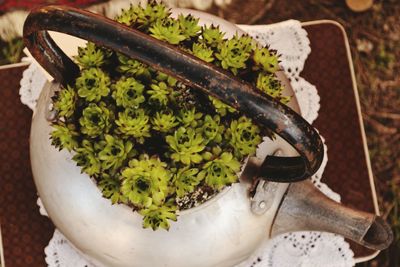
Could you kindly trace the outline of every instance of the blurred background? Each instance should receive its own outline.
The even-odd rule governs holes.
[[[400,266],[400,132],[400,22],[400,0],[394,0],[335,0],[304,0],[300,1],[280,0],[254,0],[250,1],[230,0],[166,0],[167,5],[193,8],[210,12],[235,23],[246,24],[268,24],[289,19],[295,19],[303,22],[322,19],[330,19],[339,22],[345,29],[349,39],[360,97],[363,120],[365,124],[370,156],[382,215],[392,226],[395,236],[395,240],[390,248],[380,253],[378,257],[369,262],[357,265],[364,266],[395,267]],[[26,1],[12,0],[0,0],[0,68],[12,63],[19,63],[23,54],[23,44],[20,37],[23,23],[29,9],[39,5],[56,3],[85,7],[112,17],[121,7],[129,5],[129,1],[116,0],[112,1],[80,0],[43,1],[37,0]]]

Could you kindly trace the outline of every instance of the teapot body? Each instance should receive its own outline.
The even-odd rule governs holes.
[[[112,205],[110,201],[103,197],[95,182],[88,175],[84,174],[72,159],[72,154],[65,150],[60,151],[51,145],[50,134],[52,130],[50,122],[46,118],[52,95],[60,86],[55,83],[47,83],[41,94],[32,121],[30,147],[32,169],[38,193],[49,216],[55,225],[73,245],[79,249],[88,259],[99,266],[113,266],[117,267],[134,266],[194,266],[231,266],[245,260],[264,240],[268,239],[274,218],[288,185],[283,183],[273,183],[273,192],[269,196],[268,210],[262,215],[255,214],[251,209],[249,194],[249,184],[237,183],[225,189],[216,196],[197,207],[180,212],[177,222],[172,222],[169,231],[143,229],[141,216],[127,206],[118,204]],[[200,18],[201,23],[218,24],[228,37],[241,32],[236,26],[214,16],[201,12],[175,9],[173,15],[191,13]],[[266,140],[256,154],[262,158],[280,149],[285,155],[297,155],[296,151],[278,136],[274,141]],[[281,78],[286,86],[287,95],[293,95],[290,85],[281,74]],[[289,105],[296,110],[300,110],[294,97]]]
[[[179,212],[179,221],[171,223],[170,231],[143,229],[141,216],[126,205],[118,204],[112,205],[110,201],[103,197],[95,182],[78,167],[72,159],[72,154],[65,150],[60,151],[51,145],[50,134],[52,130],[50,113],[51,98],[55,91],[59,90],[60,85],[53,82],[46,85],[41,94],[32,120],[30,146],[31,165],[34,178],[39,194],[49,216],[56,226],[72,244],[80,250],[88,259],[98,266],[113,266],[117,267],[146,266],[202,266],[232,266],[247,258],[264,241],[274,234],[299,230],[326,230],[343,234],[359,243],[375,249],[383,249],[390,244],[392,237],[389,226],[381,219],[372,214],[366,214],[343,207],[319,194],[309,181],[293,184],[268,182],[262,183],[260,208],[262,212],[255,212],[254,205],[257,194],[252,198],[249,194],[250,185],[244,181],[232,185],[197,207]],[[303,179],[315,172],[322,159],[322,141],[318,138],[315,130],[291,110],[300,111],[295,97],[287,104],[292,110],[280,104],[262,101],[263,113],[269,114],[265,108],[276,115],[275,120],[265,120],[266,124],[271,123],[276,126],[277,133],[285,136],[291,145],[278,136],[261,144],[257,151],[258,162],[262,162],[267,155],[278,154],[278,156],[300,158],[296,148],[309,164],[303,165],[300,170],[295,163],[296,178]],[[216,17],[199,12],[178,10],[174,13],[190,13],[200,18],[200,22],[218,25],[228,38],[240,30],[233,25]],[[26,41],[35,39],[33,23],[41,17],[32,17],[26,34]],[[282,73],[277,73],[285,86],[284,95],[294,95],[289,83]],[[36,12],[43,15],[62,13],[63,8],[55,7]],[[66,72],[55,71],[54,75],[61,82]],[[244,92],[240,81],[236,92]],[[85,14],[100,23],[105,21]],[[81,12],[70,10],[72,14],[80,16]],[[40,48],[33,42],[29,49]],[[50,59],[48,69],[55,70]],[[67,65],[59,66],[63,70],[70,70]],[[231,82],[238,84],[233,78],[225,77]],[[255,100],[261,97],[250,94]],[[48,38],[41,33],[43,40]],[[135,38],[141,37],[135,33]]]
[[[287,188],[287,184],[276,184],[271,198],[270,207],[263,215],[256,215],[251,210],[248,192],[249,184],[239,183],[233,185],[199,206],[180,212],[177,223],[172,221],[170,231],[143,229],[141,216],[126,205],[118,204],[112,205],[108,199],[104,198],[94,182],[88,175],[83,173],[72,159],[72,154],[64,150],[60,151],[50,144],[51,125],[46,118],[46,112],[53,89],[60,85],[49,82],[42,91],[32,122],[31,133],[31,163],[35,181],[38,192],[49,216],[57,228],[65,235],[67,239],[97,265],[121,267],[134,266],[231,266],[247,258],[268,236],[275,215],[281,200]],[[269,147],[274,150],[275,144]]]

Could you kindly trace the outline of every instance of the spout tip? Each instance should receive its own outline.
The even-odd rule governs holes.
[[[373,222],[364,236],[362,242],[363,245],[369,248],[376,250],[381,250],[385,249],[390,246],[393,240],[393,233],[390,227],[381,217],[377,216],[376,216]]]

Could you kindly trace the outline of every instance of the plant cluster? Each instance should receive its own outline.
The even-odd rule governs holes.
[[[51,136],[53,145],[60,149],[66,149],[74,153],[73,159],[82,170],[96,180],[104,196],[114,203],[123,203],[131,206],[143,216],[143,227],[169,229],[169,220],[176,220],[179,208],[178,200],[202,188],[207,188],[217,192],[238,180],[237,173],[245,157],[254,154],[264,132],[250,119],[218,100],[186,86],[172,77],[158,71],[138,61],[89,42],[86,46],[79,49],[76,59],[81,68],[80,75],[73,85],[61,89],[54,97],[54,107],[58,113]],[[169,18],[170,12],[163,4],[150,3],[146,7],[132,6],[116,18],[117,22],[133,27],[158,39],[177,46],[203,60],[215,64],[257,87],[263,92],[281,100],[286,101],[281,95],[282,87],[273,73],[279,69],[277,52],[264,47],[258,47],[249,36],[236,36],[227,40],[217,26],[199,26],[197,18],[180,15],[177,19]]]
[[[17,63],[20,61],[23,55],[23,51],[24,45],[22,38],[17,38],[7,41],[5,41],[0,38],[0,66],[3,65]]]

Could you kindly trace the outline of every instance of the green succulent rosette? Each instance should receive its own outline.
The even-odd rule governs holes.
[[[199,175],[200,179],[205,179],[205,181],[208,185],[217,190],[220,190],[227,185],[235,182],[239,179],[236,174],[240,169],[240,163],[231,153],[227,152],[223,152],[221,155],[216,158],[205,163]]]
[[[74,89],[69,86],[68,85],[65,89],[58,92],[54,100],[54,109],[58,112],[58,116],[65,117],[69,118],[70,117],[74,114],[76,101],[77,101],[77,95]]]
[[[53,129],[50,136],[53,146],[59,149],[65,149],[74,154],[72,158],[84,173],[95,180],[104,197],[110,199],[111,203],[127,205],[143,216],[143,227],[155,230],[160,228],[168,230],[172,221],[176,221],[179,211],[197,205],[198,198],[204,200],[238,181],[240,166],[248,156],[253,155],[262,138],[270,132],[258,126],[243,114],[216,98],[207,95],[179,81],[170,75],[158,71],[136,60],[89,42],[79,49],[75,59],[80,67],[80,73],[73,84],[61,89],[53,98],[53,106],[57,115],[52,124]],[[170,18],[170,11],[165,5],[151,2],[145,6],[131,6],[115,18],[120,23],[139,30],[160,40],[176,46],[209,64],[213,64],[222,68],[258,89],[260,94],[265,94],[285,103],[290,99],[282,94],[283,86],[274,74],[279,68],[279,58],[276,51],[256,45],[250,37],[236,35],[228,39],[217,25],[201,26],[197,17],[180,15],[176,18]]]
[[[69,151],[71,151],[77,147],[78,147],[77,137],[79,136],[78,132],[77,132],[74,124],[66,124],[63,122],[58,122],[57,124],[53,124],[53,130],[51,134],[52,144],[55,147],[60,149],[60,150],[65,148]]]
[[[145,98],[143,95],[144,85],[135,79],[131,77],[125,78],[127,77],[123,77],[115,83],[113,93],[112,91],[112,96],[115,100],[117,105],[126,108],[138,108],[140,104],[144,102]]]
[[[151,228],[154,230],[158,230],[156,229],[162,228],[166,230],[169,230],[170,226],[169,220],[175,221],[177,220],[177,216],[176,214],[177,210],[177,206],[168,205],[164,205],[160,207],[155,205],[153,205],[148,208],[141,210],[140,213],[144,217],[143,220],[143,227],[146,228]]]
[[[75,58],[82,67],[87,69],[100,67],[107,63],[108,57],[111,55],[106,50],[96,46],[93,42],[88,42],[86,46],[87,47],[78,47],[78,54]]]
[[[173,136],[169,134],[166,138],[166,141],[170,147],[173,152],[171,155],[171,159],[177,162],[181,162],[186,165],[190,165],[192,163],[199,163],[203,160],[200,154],[205,148],[204,139],[200,133],[196,133],[194,129],[181,127],[175,131]]]
[[[149,100],[156,102],[161,105],[166,107],[169,101],[169,95],[172,93],[172,89],[168,86],[166,82],[162,81],[161,82],[155,83],[151,85],[151,89],[146,92],[150,95]]]
[[[182,33],[187,39],[190,38],[198,36],[201,30],[201,26],[199,24],[199,19],[194,17],[191,15],[183,16],[185,15],[179,14],[178,19],[179,27]]]
[[[207,47],[213,48],[213,49],[217,47],[218,45],[222,43],[223,40],[225,40],[224,35],[226,34],[220,30],[218,26],[211,25],[209,26],[202,27],[202,39],[201,37],[200,41],[207,45]]]
[[[169,18],[163,21],[161,20],[157,20],[153,26],[151,27],[149,31],[151,36],[155,37],[155,38],[175,45],[178,44],[187,38],[184,34],[181,28],[180,29],[179,21],[174,20],[174,19]]]
[[[108,75],[99,68],[91,68],[82,70],[81,75],[76,80],[76,85],[78,96],[85,99],[88,101],[93,101],[97,102],[103,97],[107,96],[110,90],[109,85],[110,87],[110,79]]]
[[[86,135],[90,137],[96,137],[103,134],[108,132],[111,126],[112,112],[109,110],[104,102],[102,102],[98,105],[94,103],[90,103],[84,110],[83,108],[82,116],[79,120],[80,127],[81,133]]]
[[[157,131],[164,133],[167,133],[172,131],[179,123],[176,116],[170,111],[167,110],[167,111],[163,113],[161,112],[157,112],[154,117],[152,121],[152,128]]]
[[[138,109],[134,110],[130,109],[125,109],[123,112],[119,112],[118,118],[115,122],[118,128],[117,128],[116,132],[122,135],[127,138],[134,137],[138,143],[143,144],[146,138],[151,136],[150,131],[150,119],[143,109]]]
[[[83,140],[80,147],[79,147],[75,150],[76,154],[72,158],[77,164],[79,166],[82,168],[82,172],[84,172],[91,176],[98,175],[100,174],[102,170],[101,167],[101,163],[98,157],[97,158],[97,153],[93,144],[93,143],[88,140]]]
[[[185,109],[181,110],[178,117],[177,118],[180,123],[185,127],[190,127],[194,128],[195,127],[199,124],[199,120],[202,118],[203,114],[204,113],[197,112],[195,108],[194,107],[190,109]]]
[[[192,50],[193,54],[197,57],[201,59],[206,62],[210,62],[214,61],[214,52],[212,48],[207,47],[207,45],[203,43],[193,43]]]
[[[166,169],[167,164],[161,161],[157,158],[151,158],[144,154],[141,159],[134,159],[129,162],[129,166],[122,171],[122,181],[121,192],[131,203],[139,207],[149,208],[152,204],[157,205],[161,205],[166,199],[168,192],[168,186],[171,176],[170,170]]]
[[[117,57],[118,60],[117,71],[124,75],[129,76],[136,78],[148,79],[151,78],[151,74],[149,68],[145,65],[142,63],[134,59],[131,59],[121,54],[118,54]]]
[[[199,170],[200,169],[195,168],[191,168],[187,165],[186,167],[179,169],[175,175],[174,176],[174,184],[176,188],[176,193],[178,197],[182,197],[189,193],[191,193],[195,190],[196,186],[203,180],[198,176]]]
[[[126,142],[122,139],[117,138],[111,135],[106,134],[104,137],[106,139],[100,143],[102,143],[102,150],[98,154],[98,158],[100,159],[101,165],[103,170],[112,170],[113,174],[118,168],[122,166],[123,162],[127,159],[129,155],[134,154],[133,146],[132,142],[128,140]]]
[[[276,50],[272,50],[265,47],[261,48],[255,47],[254,52],[253,59],[255,63],[255,65],[270,73],[274,73],[279,70],[279,59],[276,53]]]
[[[204,139],[206,145],[210,142],[214,142],[218,144],[222,142],[222,135],[225,131],[225,127],[221,124],[221,120],[219,115],[214,115],[213,117],[209,115],[206,115],[202,124],[202,126],[197,129],[198,132],[203,134]]]
[[[234,150],[235,154],[239,157],[246,155],[253,155],[255,152],[259,143],[261,143],[260,129],[257,125],[253,124],[251,120],[243,116],[236,120],[232,121],[229,128],[227,129],[227,133],[230,137],[229,142]]]
[[[128,201],[127,197],[122,194],[121,189],[121,180],[119,175],[110,175],[106,173],[102,173],[104,174],[100,177],[98,185],[104,197],[110,199],[112,203],[112,204],[121,203],[126,204],[129,202]]]
[[[246,64],[250,56],[250,52],[252,51],[252,39],[249,37],[240,37],[236,34],[232,39],[226,40],[221,41],[218,46],[218,50],[214,57],[220,60],[221,68],[228,69],[236,75],[240,69],[245,69],[247,65]]]

